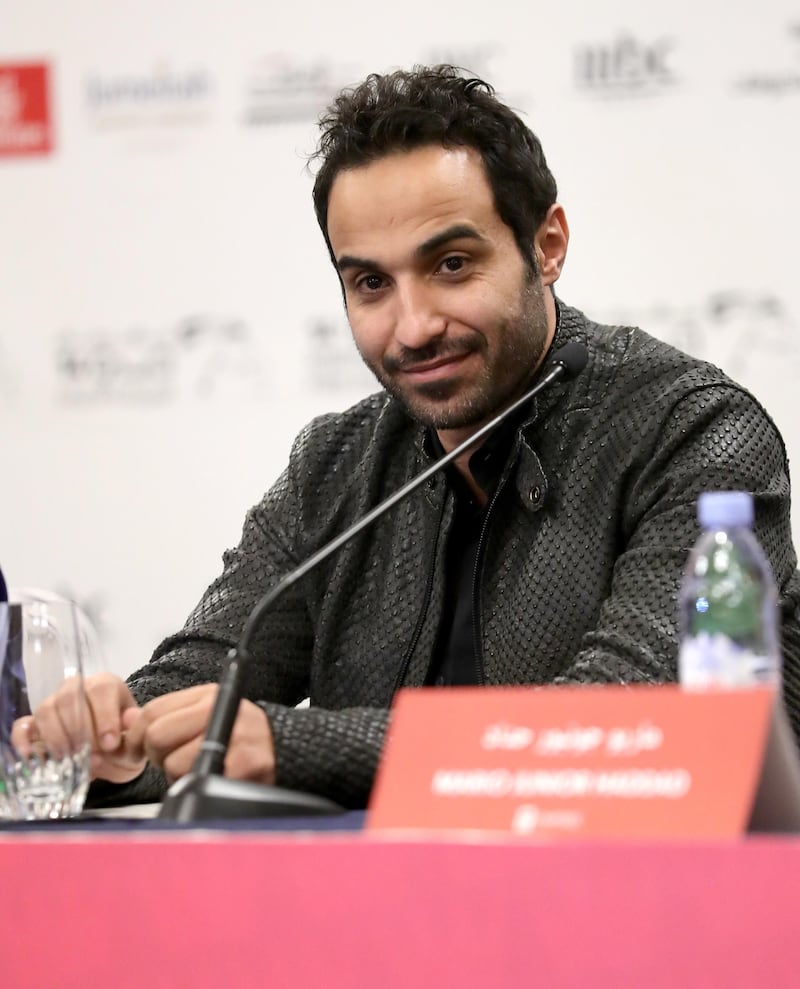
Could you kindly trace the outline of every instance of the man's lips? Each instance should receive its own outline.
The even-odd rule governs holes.
[[[462,364],[471,355],[472,351],[463,353],[440,356],[433,360],[406,365],[400,368],[401,373],[408,376],[414,380],[421,381],[434,380],[448,376]]]

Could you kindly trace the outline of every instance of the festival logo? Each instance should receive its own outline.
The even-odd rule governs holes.
[[[751,380],[774,378],[777,367],[790,376],[800,374],[800,347],[795,343],[799,338],[800,324],[785,301],[773,293],[750,293],[738,290],[719,290],[698,303],[680,305],[672,303],[657,304],[630,311],[617,310],[603,314],[603,319],[611,323],[640,326],[653,335],[696,357],[713,363],[744,384]]]
[[[30,156],[49,154],[53,147],[53,134],[50,99],[48,65],[41,63],[31,64],[0,64],[0,156]]]
[[[64,403],[110,403],[163,404],[183,400],[212,401],[222,399],[236,401],[261,398],[266,393],[264,363],[255,332],[240,319],[200,315],[185,318],[175,325],[163,329],[136,327],[126,330],[101,329],[88,331],[64,330],[56,339],[55,365],[59,400]]]
[[[304,363],[309,373],[308,387],[327,394],[340,393],[366,395],[378,390],[379,386],[371,373],[363,363],[353,341],[347,320],[342,317],[318,316],[308,322],[306,335],[307,359]]]
[[[149,70],[138,72],[121,72],[110,75],[94,74],[85,81],[85,96],[90,122],[97,131],[138,131],[142,129],[177,129],[202,125],[209,119],[213,87],[211,75],[206,69],[199,67],[174,69],[168,63],[158,62]]]
[[[660,95],[675,87],[678,81],[672,63],[676,43],[671,38],[663,37],[648,41],[644,41],[624,32],[610,42],[582,45],[576,49],[574,59],[574,77],[576,86],[583,94],[611,98],[623,98],[650,97]]]
[[[734,89],[737,95],[773,98],[780,98],[787,95],[800,94],[800,21],[787,27],[785,37],[786,43],[783,47],[785,55],[765,60],[766,65],[735,80]]]

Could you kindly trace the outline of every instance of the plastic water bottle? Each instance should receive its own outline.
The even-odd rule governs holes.
[[[688,560],[680,595],[681,641],[679,655],[679,678],[682,685],[693,688],[722,687],[744,687],[779,683],[781,666],[778,627],[777,592],[770,566],[752,531],[754,513],[752,495],[742,492],[707,492],[698,499],[698,519],[703,531]]]

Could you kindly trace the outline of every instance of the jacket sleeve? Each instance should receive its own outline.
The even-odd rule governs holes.
[[[250,645],[255,658],[244,680],[243,696],[261,705],[270,721],[275,746],[277,785],[319,793],[348,807],[365,806],[381,749],[388,713],[385,709],[354,708],[345,710],[296,709],[296,705],[308,696],[314,635],[314,616],[309,614],[308,595],[294,586],[276,600]],[[330,535],[314,530],[318,513],[306,520],[300,491],[303,469],[302,447],[308,436],[300,435],[288,467],[261,502],[248,513],[239,545],[223,555],[223,572],[205,593],[181,631],[160,644],[149,663],[131,675],[127,684],[142,705],[156,696],[219,679],[227,651],[236,645],[246,619],[262,595]],[[121,789],[97,783],[91,790],[92,803],[160,800],[166,786],[163,775],[150,766],[139,779]]]
[[[624,683],[672,681],[677,678],[678,625],[678,595],[689,552],[697,538],[696,505],[699,494],[707,490],[746,490],[754,494],[756,514],[755,533],[767,556],[779,589],[784,658],[784,691],[796,732],[800,729],[800,635],[800,588],[791,536],[789,475],[784,445],[771,419],[748,393],[728,383],[690,391],[671,407],[653,444],[630,472],[622,514],[622,550],[614,564],[610,594],[603,603],[597,625],[583,637],[580,650],[556,683]]]

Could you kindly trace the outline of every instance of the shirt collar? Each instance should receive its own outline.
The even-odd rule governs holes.
[[[526,420],[530,414],[530,403],[526,404],[505,421],[487,437],[478,449],[471,454],[469,461],[469,469],[474,479],[487,496],[491,496],[498,482],[512,449],[515,436],[519,428]],[[429,428],[427,439],[429,447],[435,458],[441,458],[446,453],[434,428]],[[447,472],[457,472],[457,468],[450,465]]]

